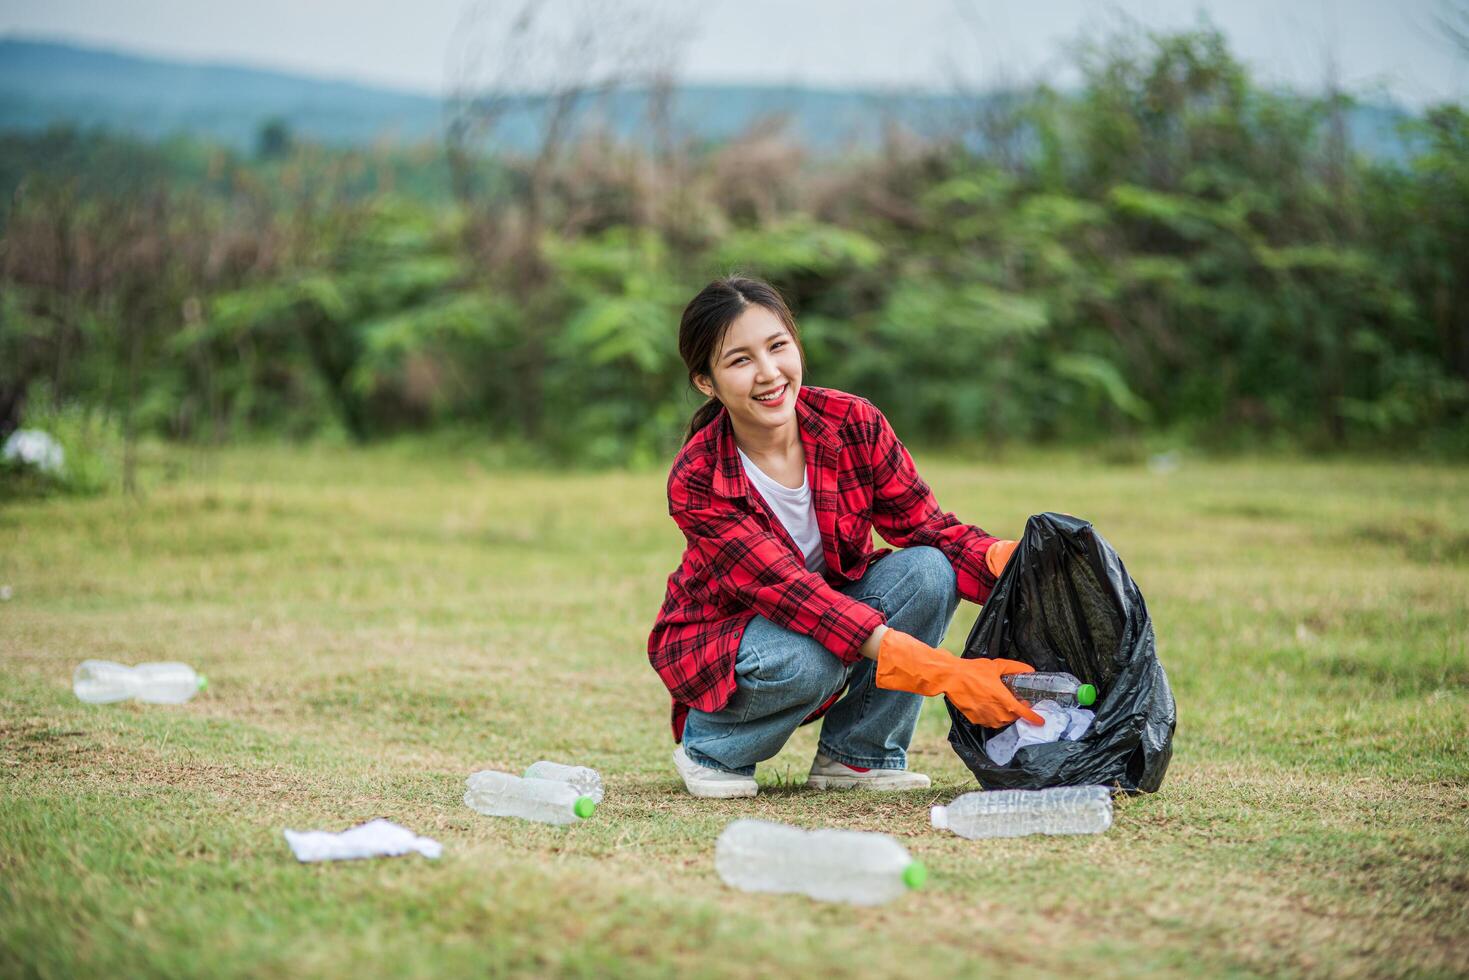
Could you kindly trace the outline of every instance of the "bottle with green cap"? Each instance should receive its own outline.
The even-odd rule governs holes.
[[[569,784],[558,780],[525,778],[504,772],[486,770],[472,773],[466,781],[465,805],[485,815],[513,817],[550,824],[575,824],[593,815],[597,802]]]
[[[575,766],[544,760],[531,764],[524,773],[525,778],[548,779],[566,783],[577,789],[580,794],[591,798],[594,803],[601,804],[604,795],[604,791],[600,775],[596,770],[585,766]]]
[[[110,661],[86,660],[75,669],[73,677],[73,691],[81,701],[94,704],[111,703],[131,699],[147,703],[178,704],[186,702],[207,686],[207,679],[185,663],[175,662],[146,663],[130,666]]]
[[[1056,701],[1061,707],[1089,707],[1096,701],[1097,692],[1093,685],[1083,683],[1075,676],[1066,672],[1034,672],[1001,675],[1001,681],[1020,701],[1033,705],[1044,700]]]
[[[1100,833],[1111,826],[1113,815],[1111,792],[1106,786],[1073,786],[1030,790],[1006,790],[971,792],[960,796],[947,806],[933,806],[931,813],[931,825],[970,839],[1025,836],[1032,834],[1058,835]]]
[[[928,874],[924,865],[913,859],[897,840],[887,834],[830,829],[808,830],[771,821],[742,819],[731,822],[717,840],[715,851],[715,869],[726,884],[747,891],[804,894],[817,900],[879,906],[923,885]]]

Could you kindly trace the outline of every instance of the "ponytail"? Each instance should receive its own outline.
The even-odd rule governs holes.
[[[695,435],[716,418],[723,406],[717,399],[709,398],[695,411],[689,423],[684,442],[686,444],[693,439]]]

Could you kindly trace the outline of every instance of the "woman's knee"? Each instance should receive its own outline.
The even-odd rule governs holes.
[[[932,601],[935,606],[952,611],[957,605],[958,599],[956,574],[947,556],[940,549],[930,546],[918,545],[903,550],[893,557],[903,557],[909,565],[909,575],[905,577],[913,591]]]
[[[751,689],[751,693],[761,701],[786,706],[794,706],[813,701],[819,704],[846,682],[847,665],[811,638],[783,630],[784,635],[767,639],[755,647],[752,668],[741,677],[741,683]]]

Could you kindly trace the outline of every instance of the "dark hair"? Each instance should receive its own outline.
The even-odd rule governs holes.
[[[731,324],[751,305],[763,307],[777,317],[789,331],[804,364],[804,354],[795,320],[785,300],[773,286],[759,279],[737,275],[731,275],[711,281],[689,303],[682,314],[679,332],[679,350],[687,368],[691,387],[696,375],[712,376],[712,361]],[[718,399],[710,397],[693,413],[685,438],[685,443],[716,417],[722,406]]]

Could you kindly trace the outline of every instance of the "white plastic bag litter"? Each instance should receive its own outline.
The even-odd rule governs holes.
[[[40,430],[19,429],[12,433],[6,440],[0,454],[6,461],[17,461],[34,467],[45,473],[53,475],[60,473],[64,467],[65,456],[63,447],[49,434]]]
[[[296,858],[303,863],[333,860],[344,860],[383,856],[399,856],[415,852],[431,859],[438,859],[442,852],[442,845],[434,840],[416,835],[405,827],[384,819],[377,819],[340,833],[320,831],[297,831],[286,829],[283,833]]]

